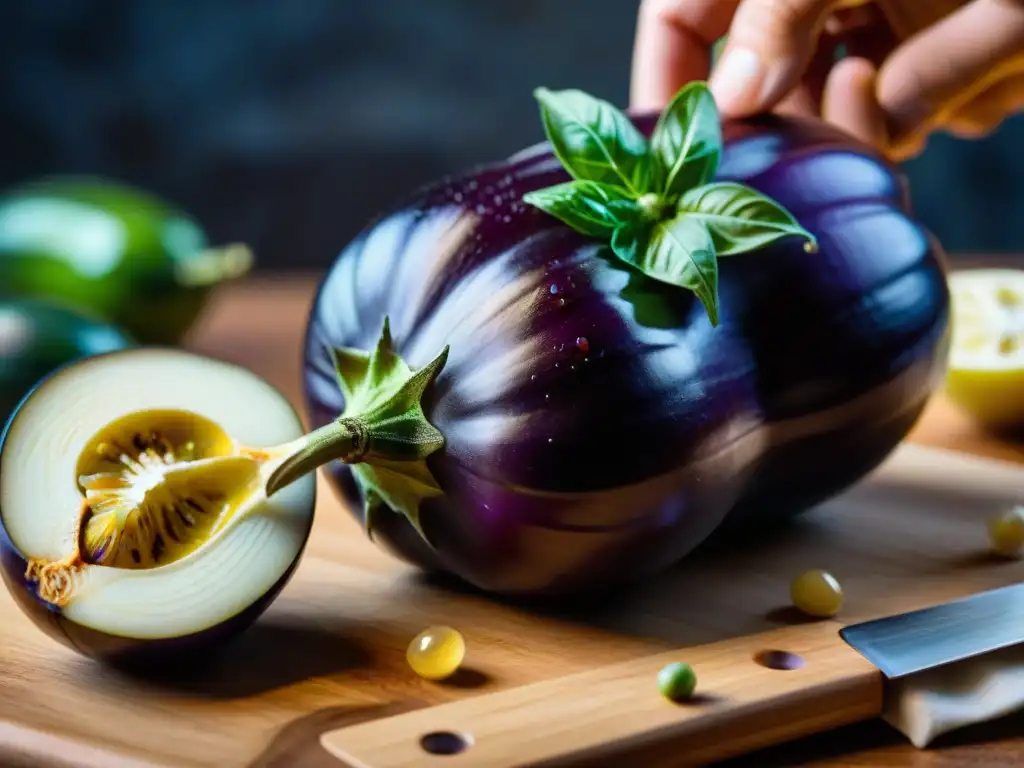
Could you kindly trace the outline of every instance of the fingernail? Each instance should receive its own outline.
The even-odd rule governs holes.
[[[762,88],[765,72],[764,67],[759,57],[754,51],[744,48],[735,48],[728,51],[712,72],[709,86],[716,103],[721,110],[739,111],[758,108],[757,101]]]

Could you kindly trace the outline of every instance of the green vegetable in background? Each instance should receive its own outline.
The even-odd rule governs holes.
[[[46,301],[29,299],[15,300],[0,299],[0,430],[23,397],[44,377],[57,368],[77,359],[130,347],[133,342],[122,331],[98,318],[80,310]]]
[[[248,272],[252,263],[252,253],[243,245],[231,245],[221,249],[210,248],[204,231],[192,217],[144,191],[104,179],[88,177],[55,177],[35,181],[7,191],[0,199],[0,296],[51,298],[78,305],[121,327],[140,343],[176,345],[195,321],[213,287]]]

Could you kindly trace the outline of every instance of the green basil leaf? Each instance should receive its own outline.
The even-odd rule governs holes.
[[[620,260],[635,266],[642,260],[642,255],[648,244],[653,223],[640,221],[625,225],[616,229],[612,236],[610,244],[613,252]]]
[[[635,198],[650,190],[652,161],[647,140],[624,113],[609,103],[574,89],[555,92],[545,88],[539,88],[533,93],[540,105],[544,129],[556,155],[564,167],[574,178],[621,186]]]
[[[583,235],[609,239],[617,228],[639,217],[642,213],[639,206],[623,188],[597,182],[576,180],[523,194],[523,201],[538,208],[559,219]]]
[[[713,326],[718,325],[718,266],[713,242],[709,231],[699,219],[685,215],[668,220],[657,222],[647,226],[625,226],[616,231],[611,242],[613,252],[622,260],[632,264],[648,276],[659,281],[688,289],[694,292],[703,305]]]
[[[652,133],[650,145],[655,159],[660,191],[664,197],[675,198],[692,188],[708,183],[717,171],[722,151],[723,141],[718,113],[712,96],[704,82],[692,82],[681,89],[661,114]]]
[[[817,244],[816,238],[799,224],[790,212],[769,197],[743,184],[732,182],[710,184],[690,190],[683,195],[676,208],[679,213],[698,220],[710,231],[718,257],[750,251],[787,236],[804,237],[809,243],[804,247],[813,250]]]

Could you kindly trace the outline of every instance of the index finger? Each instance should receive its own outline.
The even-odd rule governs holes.
[[[887,115],[894,142],[927,132],[954,110],[978,94],[981,89],[992,84],[1024,51],[1024,3],[1017,0],[973,0],[925,31],[908,39],[887,58],[879,73],[878,98]]]
[[[715,42],[727,32],[740,0],[642,0],[639,9],[633,53],[630,98],[630,108],[641,110],[662,109],[687,82],[708,79],[710,71],[710,51]]]

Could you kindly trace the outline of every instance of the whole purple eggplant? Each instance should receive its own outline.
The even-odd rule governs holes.
[[[396,508],[360,481],[353,464],[330,463],[330,474],[375,541],[424,568],[448,571],[487,591],[524,594],[576,592],[633,581],[673,564],[722,526],[770,526],[845,489],[876,467],[905,438],[942,376],[947,346],[948,295],[940,245],[913,216],[899,172],[876,153],[823,123],[770,116],[721,125],[722,147],[713,182],[740,182],[784,207],[805,236],[777,236],[721,260],[711,281],[701,281],[687,261],[678,285],[651,275],[661,267],[638,268],[619,227],[611,244],[583,220],[569,227],[556,202],[538,206],[538,193],[600,171],[567,165],[564,145],[546,141],[509,159],[427,187],[367,228],[343,250],[319,289],[308,327],[305,354],[306,401],[314,426],[331,424],[348,406],[332,349],[373,350],[387,318],[395,349],[413,370],[428,364],[447,346],[447,360],[423,399],[423,412],[444,440],[424,461],[435,492],[423,494],[418,516]],[[644,137],[652,137],[658,115],[631,118]],[[701,136],[679,135],[693,156],[700,162]],[[691,186],[713,180],[686,166]],[[614,199],[599,214],[616,216]],[[708,255],[696,248],[693,263]]]

